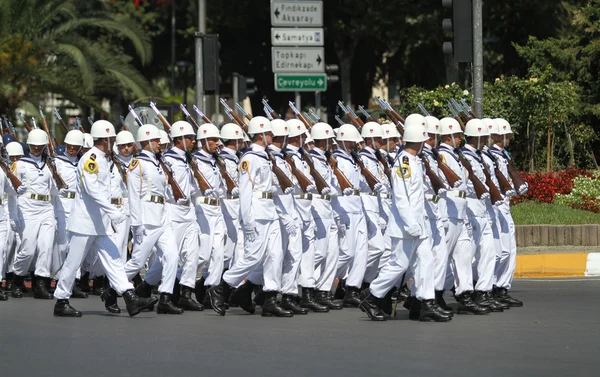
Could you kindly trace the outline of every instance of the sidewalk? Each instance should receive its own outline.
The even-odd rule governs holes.
[[[600,276],[600,247],[596,246],[549,246],[545,247],[518,247],[515,277],[519,278],[526,277],[555,277],[578,276]]]

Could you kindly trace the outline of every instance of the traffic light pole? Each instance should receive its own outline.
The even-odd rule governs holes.
[[[199,23],[198,31],[195,35],[195,49],[196,71],[196,105],[204,111],[206,111],[204,91],[203,74],[203,42],[202,37],[206,32],[206,0],[198,0],[198,25]]]
[[[482,4],[483,0],[472,0],[473,8],[473,103],[474,111],[481,119],[483,116],[483,38],[482,15]]]

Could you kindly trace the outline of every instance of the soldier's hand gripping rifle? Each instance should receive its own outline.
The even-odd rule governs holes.
[[[46,155],[45,160],[52,174],[54,180],[58,189],[67,189],[68,187],[58,172],[56,167],[50,155]],[[55,155],[55,148],[54,141],[49,131],[48,124],[47,126],[46,118],[40,105],[39,109],[41,117],[42,124],[44,131],[48,134],[49,140],[49,151],[53,158]]]
[[[275,119],[279,119],[281,118],[273,109],[268,103],[268,100],[263,98],[262,101],[264,108],[270,113],[272,118]]]
[[[69,132],[68,126],[66,125],[59,112],[57,108],[53,108],[53,113],[54,111],[55,116],[59,121],[65,133],[65,134]]]

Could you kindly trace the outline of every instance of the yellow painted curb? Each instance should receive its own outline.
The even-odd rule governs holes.
[[[519,278],[524,277],[548,277],[571,276],[585,276],[587,258],[589,253],[565,253],[563,254],[549,254],[527,255],[517,255],[515,277]]]

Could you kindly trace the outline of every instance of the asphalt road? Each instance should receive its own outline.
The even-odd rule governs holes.
[[[514,296],[524,301],[524,307],[484,316],[462,315],[447,323],[421,323],[408,321],[408,312],[402,309],[395,320],[380,323],[372,322],[358,309],[288,318],[263,318],[258,315],[247,315],[236,307],[223,318],[210,311],[172,316],[143,313],[134,318],[106,313],[100,300],[95,296],[86,300],[72,300],[72,305],[85,312],[83,318],[56,318],[52,316],[53,302],[27,298],[0,303],[0,375],[7,376],[166,376],[321,376],[483,376],[487,377],[580,376],[598,375],[600,366],[600,279],[576,279],[572,280],[519,280],[513,288]]]

